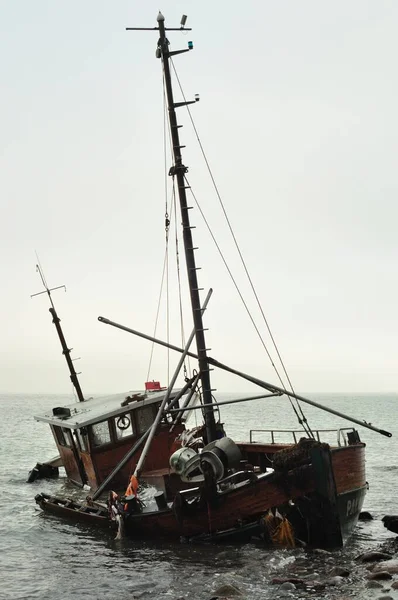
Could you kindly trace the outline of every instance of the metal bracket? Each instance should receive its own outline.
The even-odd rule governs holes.
[[[189,52],[190,48],[186,48],[188,49],[184,49],[175,51],[168,52],[167,54],[169,57],[175,55],[181,54],[182,53]]]
[[[178,165],[174,165],[170,167],[168,175],[171,176],[177,175],[178,172],[187,173],[189,168],[182,164]]]
[[[173,106],[175,108],[177,108],[191,104],[194,104],[198,101],[194,100],[192,101],[187,101],[174,103]]]

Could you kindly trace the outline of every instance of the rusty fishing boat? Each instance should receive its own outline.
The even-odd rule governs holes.
[[[173,160],[169,173],[178,191],[193,324],[193,330],[184,347],[179,347],[102,317],[98,321],[165,346],[180,354],[180,359],[167,389],[145,406],[153,411],[152,420],[136,430],[141,436],[129,441],[129,450],[82,504],[42,493],[36,496],[36,503],[46,512],[73,519],[118,528],[120,535],[152,537],[212,541],[260,538],[267,543],[292,547],[298,544],[329,548],[341,546],[355,527],[367,489],[365,466],[365,444],[361,442],[358,430],[352,426],[336,429],[333,444],[323,441],[324,431],[313,430],[304,415],[303,405],[308,404],[386,436],[391,434],[359,419],[341,413],[295,393],[291,386],[275,385],[231,367],[211,357],[206,349],[203,316],[211,296],[211,289],[203,303],[201,301],[187,193],[190,188],[186,175],[187,168],[183,160],[176,110],[197,100],[175,102],[171,75],[172,57],[194,49],[190,40],[186,49],[171,51],[167,31],[191,31],[185,27],[186,17],[182,18],[180,28],[166,28],[164,16],[160,12],[154,28],[129,28],[159,32],[156,55],[161,61]],[[255,441],[253,430],[247,442],[235,441],[228,437],[228,426],[221,423],[220,408],[223,404],[244,402],[260,398],[276,398],[288,396],[301,428],[289,433],[290,439],[282,443],[277,440],[277,431],[270,429],[260,431],[270,439]],[[262,395],[216,402],[211,388],[210,371],[215,368],[233,374],[259,387]],[[173,390],[186,356],[197,359],[197,372],[186,382],[185,399],[179,403],[181,396]],[[91,424],[66,413],[61,424],[49,418],[50,426],[74,431],[78,441]],[[192,431],[178,430],[187,410],[199,410],[203,417],[203,425]],[[167,436],[167,467],[155,469],[151,459],[162,435]],[[115,440],[117,420],[125,416],[124,407],[118,413],[111,412],[102,420],[106,437]],[[150,480],[156,492],[142,500],[142,483]],[[87,471],[91,470],[82,445],[76,449]],[[121,472],[124,479],[125,492],[118,493]],[[145,404],[140,399],[137,403],[137,413]],[[190,350],[192,340],[196,340],[196,352]],[[100,496],[109,489],[106,503]],[[199,395],[199,404],[192,403],[195,395]],[[88,433],[89,445],[93,443],[92,434]],[[172,486],[166,476],[173,477]]]

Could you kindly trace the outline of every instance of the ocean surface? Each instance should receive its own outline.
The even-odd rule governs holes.
[[[270,550],[256,544],[214,546],[160,543],[114,539],[114,534],[72,524],[41,513],[34,502],[34,496],[41,491],[67,496],[76,493],[63,477],[54,481],[38,481],[32,484],[26,483],[28,473],[38,461],[48,460],[56,455],[56,449],[48,426],[34,421],[33,416],[55,406],[73,402],[72,396],[6,395],[0,396],[0,491],[0,600],[60,599],[122,600],[177,599],[210,600],[216,588],[224,584],[236,585],[247,599],[300,598],[380,598],[381,590],[366,590],[364,580],[365,572],[354,559],[362,551],[373,548],[394,535],[385,530],[380,520],[387,513],[398,513],[398,396],[385,394],[353,395],[311,394],[310,398],[393,433],[390,439],[360,427],[360,437],[367,445],[367,477],[370,487],[363,507],[374,515],[374,521],[359,523],[356,532],[344,549],[329,554],[308,552],[303,550]],[[237,440],[249,439],[249,429],[299,429],[295,415],[288,401],[274,398],[221,407],[221,415],[228,435]],[[294,576],[309,576],[323,580],[334,565],[346,566],[353,573],[340,586],[311,594],[302,591],[282,592],[271,581],[273,577]],[[350,426],[349,422],[305,405],[304,411],[313,429],[333,429]]]

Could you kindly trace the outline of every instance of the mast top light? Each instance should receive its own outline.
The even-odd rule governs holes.
[[[164,21],[165,19],[165,18],[161,12],[159,11],[157,18],[157,22]]]

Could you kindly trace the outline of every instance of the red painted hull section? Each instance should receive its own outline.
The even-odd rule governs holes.
[[[260,476],[254,481],[219,494],[217,506],[210,507],[205,502],[193,509],[183,508],[177,512],[173,509],[139,513],[128,516],[125,520],[126,531],[129,536],[165,537],[175,539],[184,536],[190,537],[202,534],[209,534],[238,527],[243,524],[257,521],[267,513],[268,509],[287,505],[289,500],[298,501],[304,497],[309,498],[317,491],[314,473],[311,464],[291,470],[287,474],[273,473]],[[366,490],[365,465],[365,444],[360,444],[331,449],[332,466],[337,492],[337,501],[342,538],[346,539],[356,523]],[[73,514],[66,513],[61,507],[42,502],[41,507],[46,511],[73,518]]]
[[[127,522],[127,528],[130,535],[141,534],[153,536],[165,535],[169,537],[192,536],[204,533],[212,533],[218,530],[224,530],[238,526],[242,522],[253,521],[260,518],[271,508],[285,504],[290,500],[295,500],[316,491],[311,466],[306,466],[281,478],[270,474],[243,488],[227,492],[221,497],[219,506],[215,508],[200,510],[191,515],[183,516],[179,523],[173,511],[146,513],[130,516]],[[366,486],[364,443],[332,450],[332,462],[338,495]]]

